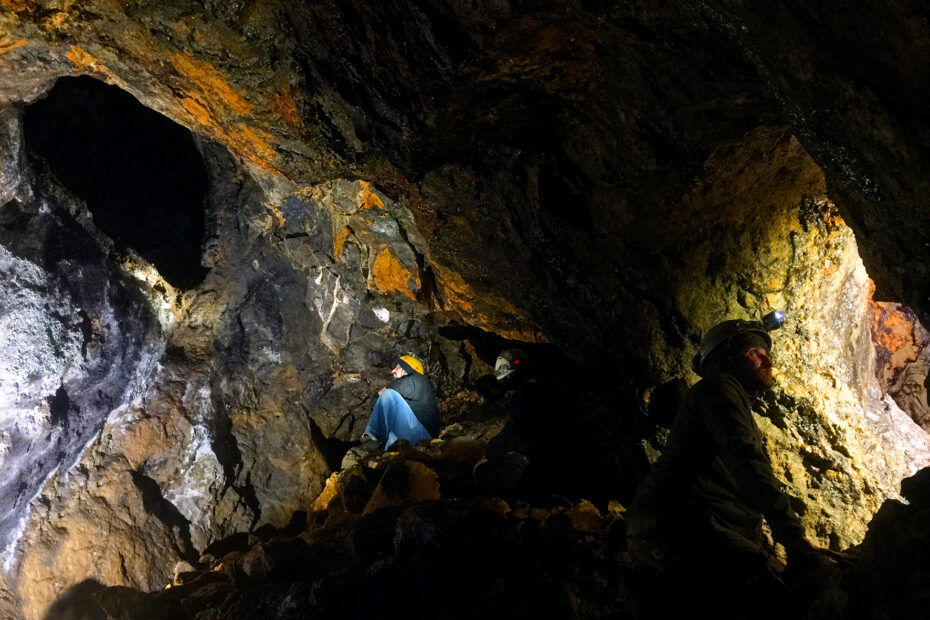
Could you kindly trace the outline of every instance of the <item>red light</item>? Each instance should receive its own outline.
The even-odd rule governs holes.
[[[520,362],[520,360],[514,360],[514,364],[519,364]]]

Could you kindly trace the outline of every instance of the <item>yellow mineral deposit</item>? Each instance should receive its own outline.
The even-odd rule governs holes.
[[[358,196],[359,205],[364,209],[384,209],[384,201],[372,190],[371,183],[367,181],[359,181],[360,189]]]
[[[229,84],[225,75],[210,63],[199,59],[190,54],[178,52],[170,55],[169,60],[185,79],[190,81],[204,95],[205,99],[225,112],[240,116],[246,116],[250,114],[254,107],[242,93]]]

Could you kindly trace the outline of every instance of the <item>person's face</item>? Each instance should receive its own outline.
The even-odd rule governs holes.
[[[395,379],[399,379],[407,374],[405,370],[398,364],[391,371],[392,375]]]
[[[771,356],[768,350],[761,346],[755,346],[748,349],[743,355],[744,369],[749,376],[758,387],[763,388],[771,388],[774,384],[773,369]]]

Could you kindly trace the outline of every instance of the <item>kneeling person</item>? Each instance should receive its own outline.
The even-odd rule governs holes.
[[[387,449],[400,439],[409,441],[412,446],[423,440],[435,437],[439,434],[440,414],[430,380],[423,373],[423,363],[413,355],[406,355],[394,360],[392,372],[394,379],[387,387],[380,390],[362,439],[376,440]]]

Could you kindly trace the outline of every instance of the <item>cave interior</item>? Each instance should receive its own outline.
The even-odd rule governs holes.
[[[771,464],[815,546],[846,555],[807,579],[731,585],[743,595],[733,617],[911,617],[930,612],[930,411],[926,387],[930,362],[930,262],[928,86],[930,14],[915,1],[837,3],[698,2],[341,2],[39,2],[15,0],[0,7],[0,549],[0,609],[13,618],[337,618],[346,616],[664,618],[663,601],[688,611],[700,593],[638,569],[627,551],[624,513],[661,451],[685,391],[699,379],[690,366],[704,333],[720,320],[785,312],[785,326],[772,334],[776,386],[752,402]],[[532,490],[494,499],[478,492],[471,469],[509,417],[507,399],[491,378],[497,354],[508,347],[524,350],[551,398],[538,457],[546,473]],[[346,465],[396,355],[415,354],[424,361],[443,413],[442,433],[427,444]],[[397,600],[414,586],[416,601]],[[716,575],[713,556],[701,570]]]

